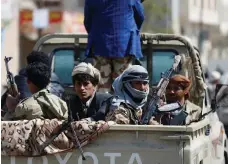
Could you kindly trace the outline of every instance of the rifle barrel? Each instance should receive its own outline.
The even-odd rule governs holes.
[[[72,122],[73,120],[72,113],[70,105],[70,96],[68,95],[67,94],[66,99],[67,99],[69,108],[68,109],[68,121],[70,125],[71,130],[73,134],[73,140],[75,141],[74,144],[74,145],[76,149],[78,148],[82,157],[83,160],[87,160],[86,159],[84,155],[84,152],[83,151],[77,135],[74,129],[73,130]],[[75,143],[76,141],[76,145]]]
[[[12,59],[10,58],[5,56],[5,58],[4,58],[6,69],[8,75],[9,71],[8,62]]]
[[[15,82],[13,74],[9,71],[9,67],[8,65],[9,61],[13,58],[11,57],[6,57],[6,55],[4,59],[7,75],[7,80],[9,92],[13,97],[16,97],[18,95],[18,91],[17,86]]]
[[[156,109],[159,102],[159,100],[164,94],[167,86],[169,82],[169,78],[170,78],[173,72],[178,66],[180,62],[181,58],[181,56],[180,55],[176,55],[174,59],[174,62],[171,68],[164,73],[157,86],[155,91],[151,94],[153,94],[146,111],[143,113],[142,118],[140,123],[143,124],[148,124]]]

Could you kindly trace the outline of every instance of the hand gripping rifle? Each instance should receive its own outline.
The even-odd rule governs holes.
[[[148,124],[151,118],[158,106],[161,98],[163,97],[166,90],[166,88],[169,82],[169,80],[172,74],[177,68],[180,62],[181,58],[181,56],[180,55],[176,55],[174,59],[174,62],[171,68],[164,73],[162,73],[162,76],[157,86],[152,92],[152,99],[150,101],[146,111],[143,113],[142,118],[140,122],[142,124]]]
[[[72,113],[70,106],[70,98],[67,94],[66,99],[69,105],[68,112],[68,120],[63,122],[62,127],[55,133],[53,133],[51,138],[43,143],[43,145],[41,145],[40,154],[42,154],[45,148],[46,147],[53,142],[55,138],[56,138],[63,132],[69,128],[72,132],[73,136],[73,142],[76,149],[79,149],[81,155],[83,160],[86,160],[85,156],[80,143],[77,135],[74,129],[73,128],[72,124],[73,120]]]
[[[9,92],[13,97],[16,97],[18,95],[18,91],[17,86],[15,82],[13,74],[9,71],[9,67],[8,65],[9,61],[13,58],[11,57],[6,57],[6,55],[4,59],[5,63],[6,70],[7,76],[7,81]]]

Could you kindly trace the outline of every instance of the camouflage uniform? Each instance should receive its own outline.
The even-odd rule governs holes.
[[[139,122],[141,118],[142,114],[142,109],[136,111],[131,105],[123,103],[122,102],[118,108],[111,111],[107,113],[105,120],[108,121],[113,121],[117,123],[118,124],[130,124],[137,125]]]
[[[191,121],[196,120],[198,119],[201,113],[202,109],[198,106],[192,103],[188,100],[185,101],[186,105],[185,110],[188,114],[188,115],[185,121],[186,124],[189,124]]]
[[[93,62],[94,67],[100,70],[101,76],[101,84],[99,87],[99,91],[109,92],[111,89],[111,87],[113,80],[114,79],[120,75],[121,73],[132,65],[132,56],[128,56],[120,58],[110,58],[99,56],[94,56],[94,64]]]
[[[30,97],[23,100],[16,106],[15,110],[9,110],[5,115],[3,120],[20,120],[24,119],[29,120],[37,118],[44,119],[55,119],[53,118],[62,119],[67,119],[68,115],[68,109],[66,103],[58,97],[51,93],[46,89],[44,89],[34,94]]]
[[[114,121],[119,124],[130,124],[137,125],[141,119],[143,106],[145,105],[147,101],[147,97],[149,93],[149,78],[147,70],[143,67],[139,65],[132,65],[127,69],[120,75],[115,79],[112,85],[114,90],[114,95],[110,101],[110,103],[106,102],[104,106],[106,105],[106,121]],[[141,85],[135,86],[137,85],[133,85],[132,81],[140,82],[138,83]]]

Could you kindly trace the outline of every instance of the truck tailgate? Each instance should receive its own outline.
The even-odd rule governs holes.
[[[203,127],[208,123],[203,121],[204,123],[188,126],[163,126],[159,125],[153,126],[146,126],[142,125],[138,126],[134,125],[117,125],[111,126],[109,130],[99,137],[93,142],[83,148],[86,161],[83,161],[78,150],[71,151],[50,155],[39,157],[26,157],[2,156],[2,162],[5,164],[17,164],[21,163],[34,164],[76,164],[74,163],[82,164],[80,163],[87,164],[187,164],[191,163],[194,154],[191,155],[191,149],[197,149],[190,146],[192,141],[192,134],[198,130],[202,131],[202,127]],[[196,150],[198,151],[192,151],[197,154],[202,150]],[[193,147],[201,147],[199,143]],[[201,154],[205,157],[206,154]]]

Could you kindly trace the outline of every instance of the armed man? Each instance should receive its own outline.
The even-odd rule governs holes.
[[[162,113],[155,115],[155,120],[159,123],[165,125],[182,125],[189,124],[193,121],[199,119],[201,111],[201,108],[188,100],[190,95],[190,93],[191,81],[183,75],[178,74],[171,77],[168,86],[167,86],[165,95],[166,99],[166,103],[170,104],[178,102],[181,106],[176,110],[174,110],[171,112]],[[176,121],[172,120],[176,119]]]
[[[18,91],[20,95],[19,98],[22,99],[29,97],[32,95],[27,85],[26,80],[27,79],[26,70],[27,69],[23,68],[19,71],[19,74],[14,77],[15,81],[16,86],[17,84]],[[45,64],[50,67],[51,67],[51,61],[47,53],[36,51],[32,51],[32,52],[28,54],[27,59],[26,57],[27,64],[30,64],[34,62],[40,62]],[[58,96],[58,97],[62,97],[64,90],[59,79],[55,73],[53,72],[52,71],[51,76],[50,82],[48,86],[49,87],[47,87],[50,92]],[[14,98],[10,97],[9,96],[8,101],[11,101],[9,100],[10,98],[12,102],[13,101],[12,99]],[[16,97],[12,95],[13,94],[10,94],[14,97]],[[18,99],[17,101],[19,101]]]
[[[6,121],[13,120],[29,120],[37,118],[44,119],[52,119],[56,118],[62,120],[63,120],[67,119],[68,115],[68,111],[66,103],[58,97],[53,94],[50,93],[46,88],[50,81],[51,72],[50,67],[43,63],[39,62],[34,62],[26,66],[27,83],[29,90],[32,94],[32,96],[24,99],[21,101],[19,103],[15,108],[12,108],[12,106],[7,106],[8,110],[4,117],[5,122]]]
[[[19,102],[19,101],[29,97],[33,95],[32,94],[29,89],[27,83],[27,79],[26,68],[22,68],[19,72],[19,74],[14,77],[13,77],[12,73],[9,72],[8,63],[11,58],[9,57],[10,58],[5,58],[6,68],[8,73],[7,74],[7,78],[9,82],[10,85],[8,86],[9,90],[9,94],[7,94],[6,101],[6,107],[5,105],[2,112],[2,116],[4,115],[7,109],[4,108],[14,109]],[[27,59],[26,57],[27,64],[30,64],[34,62],[40,62],[48,66],[49,67],[51,66],[51,62],[49,57],[47,53],[36,51],[32,51],[32,52],[28,54]],[[64,91],[64,90],[58,77],[52,71],[51,76],[50,83],[48,84],[47,89],[52,93],[61,98]],[[11,92],[15,90],[14,88],[18,89],[16,91],[18,92]]]
[[[106,117],[106,121],[114,121],[119,124],[131,124],[135,125],[139,124],[142,114],[142,107],[146,104],[149,91],[149,78],[147,70],[143,67],[138,65],[133,65],[127,69],[120,75],[116,78],[112,85],[114,90],[114,97],[108,101],[102,106],[101,110],[103,110],[103,112],[107,113]]]

